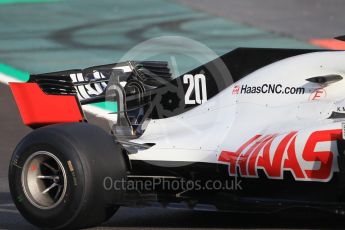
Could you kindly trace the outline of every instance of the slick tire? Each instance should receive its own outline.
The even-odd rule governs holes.
[[[119,145],[114,141],[113,137],[98,127],[84,123],[68,123],[66,124],[52,125],[38,129],[30,133],[19,143],[14,152],[9,167],[9,185],[12,198],[16,206],[25,219],[38,227],[47,229],[79,229],[98,225],[110,218],[118,208],[117,204],[121,203],[122,191],[118,191],[106,189],[104,184],[105,178],[116,180],[124,180],[127,172],[126,160]]]

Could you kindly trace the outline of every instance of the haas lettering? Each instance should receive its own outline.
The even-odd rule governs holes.
[[[311,134],[303,146],[296,144],[297,132],[295,131],[289,133],[282,138],[280,137],[277,144],[278,134],[266,135],[257,135],[253,137],[241,146],[236,152],[226,151],[222,151],[218,160],[229,164],[229,172],[230,176],[235,176],[239,174],[243,177],[258,177],[258,169],[263,170],[268,178],[275,179],[283,179],[284,171],[290,171],[296,180],[305,181],[319,181],[328,182],[332,177],[334,172],[338,170],[337,161],[337,148],[332,148],[335,152],[318,150],[317,146],[324,144],[332,144],[336,145],[336,140],[342,139],[342,133],[340,129],[328,130],[316,131]]]

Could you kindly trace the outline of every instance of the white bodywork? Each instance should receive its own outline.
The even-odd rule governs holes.
[[[297,162],[302,170],[303,175],[295,175],[295,171],[288,168],[289,154],[287,148],[283,149],[282,160],[278,161],[281,170],[289,170],[293,172],[296,180],[307,180],[328,181],[338,169],[337,160],[338,153],[335,141],[338,137],[325,140],[321,138],[312,149],[314,153],[324,153],[331,150],[332,159],[324,159],[317,156],[313,161],[304,155],[307,140],[313,132],[323,130],[334,130],[338,132],[341,128],[341,119],[328,119],[333,111],[343,112],[345,105],[345,79],[328,85],[323,85],[306,81],[307,78],[335,74],[345,77],[345,51],[338,52],[318,52],[296,56],[279,61],[253,72],[201,105],[187,112],[171,118],[150,121],[144,134],[132,142],[141,143],[157,143],[152,148],[130,155],[130,160],[189,162],[203,162],[225,164],[234,167],[231,163],[218,160],[222,151],[234,152],[255,135],[263,135],[258,139],[274,135],[269,146],[266,141],[257,151],[258,157],[252,159],[256,171],[260,166],[258,159],[264,155],[264,147],[267,145],[269,160],[273,162],[279,144],[291,131],[296,131],[295,140],[289,139],[288,145],[295,150]],[[245,86],[250,87],[255,87],[265,85],[281,85],[283,90],[287,87],[304,88],[304,93],[289,94],[283,93],[240,93],[237,89]],[[331,160],[331,172],[313,178],[311,174],[328,169],[324,168],[327,160]],[[248,172],[250,166],[242,166],[245,176],[258,176]],[[279,179],[282,175],[267,173],[267,177]],[[252,145],[247,145],[239,155],[244,154]],[[235,158],[237,168],[239,159]],[[254,153],[249,151],[248,156]]]

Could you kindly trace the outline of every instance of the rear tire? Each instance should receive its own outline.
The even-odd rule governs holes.
[[[68,123],[43,127],[32,132],[19,143],[13,154],[9,169],[9,182],[12,198],[20,213],[31,223],[41,228],[64,229],[78,229],[98,225],[110,218],[116,211],[122,199],[122,191],[105,189],[104,185],[105,177],[114,180],[124,180],[127,172],[126,161],[119,144],[115,143],[113,137],[98,127],[84,123]]]

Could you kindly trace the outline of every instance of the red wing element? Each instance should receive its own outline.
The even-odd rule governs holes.
[[[83,121],[83,115],[78,102],[76,96],[72,95],[49,95],[44,93],[39,86],[35,83],[10,83],[10,86],[21,115],[24,124],[31,127],[38,127],[51,124],[71,122],[79,122]]]

